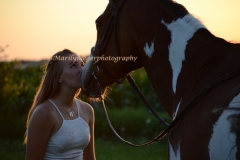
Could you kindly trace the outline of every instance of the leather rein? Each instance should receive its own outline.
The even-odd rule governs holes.
[[[122,138],[116,131],[112,125],[108,115],[106,107],[104,101],[104,100],[101,96],[101,101],[102,101],[105,114],[109,127],[110,127],[115,135],[122,141],[127,144],[131,146],[138,147],[149,145],[155,142],[160,140],[168,134],[171,130],[183,117],[196,103],[199,99],[203,97],[208,91],[216,85],[223,81],[228,79],[236,75],[240,74],[240,69],[239,69],[235,71],[223,77],[222,77],[211,84],[209,85],[196,96],[183,110],[171,123],[170,126],[167,122],[166,119],[161,118],[158,114],[149,103],[144,96],[133,79],[130,75],[126,75],[126,77],[141,99],[154,116],[159,120],[158,124],[163,124],[168,127],[163,131],[156,137],[148,142],[141,144],[134,144]],[[125,0],[121,0],[116,4],[112,1],[114,0],[109,0],[110,5],[114,8],[114,12],[112,12],[112,14],[108,22],[107,28],[105,30],[104,35],[100,41],[91,49],[91,52],[92,56],[100,56],[96,54],[95,50],[97,47],[99,53],[105,48],[109,38],[111,32],[114,30],[115,37],[116,51],[117,56],[119,56],[119,50],[117,38],[116,27],[117,15],[124,1]],[[98,65],[99,61],[98,61],[94,63],[93,71],[92,74],[97,81],[98,86],[100,89],[100,95],[102,95],[101,85],[100,84],[100,80],[98,76],[99,69]],[[125,77],[118,79],[114,78],[114,77],[111,73],[107,67],[102,64],[104,71],[109,74],[116,83],[120,84],[124,81]]]

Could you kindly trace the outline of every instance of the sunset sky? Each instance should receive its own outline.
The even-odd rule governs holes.
[[[96,38],[95,20],[104,10],[109,0],[0,0],[0,46],[2,47],[9,46],[4,53],[8,56],[7,60],[11,60],[15,59],[22,60],[34,60],[47,59],[56,52],[65,48],[69,48],[80,55],[84,55],[89,54],[90,48],[95,44]],[[189,11],[191,13],[202,21],[212,33],[229,41],[240,42],[240,0],[175,0],[179,3],[185,6]]]

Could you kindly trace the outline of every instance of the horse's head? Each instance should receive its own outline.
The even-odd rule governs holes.
[[[141,67],[142,67],[139,58],[136,53],[139,51],[134,50],[134,46],[132,38],[129,34],[129,27],[127,23],[124,19],[118,17],[119,12],[121,11],[120,8],[124,0],[121,0],[117,3],[110,1],[105,11],[95,20],[97,31],[97,40],[95,46],[91,48],[91,53],[85,66],[82,73],[82,91],[84,95],[94,98],[98,98],[104,94],[106,87],[111,85],[116,82],[117,83],[122,83],[124,80],[126,75],[130,72]],[[124,44],[119,45],[118,41],[124,41]]]
[[[96,19],[97,39],[95,46],[92,48],[90,57],[83,70],[82,75],[82,92],[87,96],[96,98],[104,94],[106,87],[112,85],[114,82],[121,83],[126,75],[132,71],[142,67],[148,68],[150,62],[146,59],[164,59],[158,55],[153,55],[157,57],[152,58],[152,53],[158,49],[163,53],[168,52],[168,46],[170,42],[170,34],[165,25],[161,24],[161,20],[168,22],[173,21],[177,14],[174,12],[178,12],[181,14],[185,13],[184,9],[180,7],[176,9],[174,2],[170,0],[162,0],[165,2],[154,0],[150,1],[144,0],[141,1],[137,0],[110,0],[104,12]],[[166,10],[170,4],[172,11]],[[154,42],[163,45],[154,46]]]

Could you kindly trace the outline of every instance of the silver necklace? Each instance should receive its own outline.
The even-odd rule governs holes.
[[[75,112],[73,111],[67,111],[63,106],[63,109],[67,112],[68,112],[69,117],[72,118],[74,117]]]
[[[73,111],[69,111],[71,112],[67,112],[69,113],[69,117],[72,118],[74,117],[75,112]]]

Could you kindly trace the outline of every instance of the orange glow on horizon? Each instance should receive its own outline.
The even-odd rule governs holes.
[[[83,56],[89,54],[91,48],[94,44],[96,40],[95,20],[106,8],[108,0],[68,0],[70,1],[62,0],[33,0],[26,0],[22,1],[14,0],[1,0],[0,5],[0,46],[10,45],[9,46],[4,53],[8,55],[8,60],[18,59],[21,60],[36,60],[47,59],[56,52],[65,48],[67,48]],[[183,5],[195,16],[201,20],[212,33],[229,41],[240,42],[240,23],[239,19],[240,15],[240,0],[221,0],[215,1],[203,0],[199,1],[183,0],[175,0],[179,3]]]

